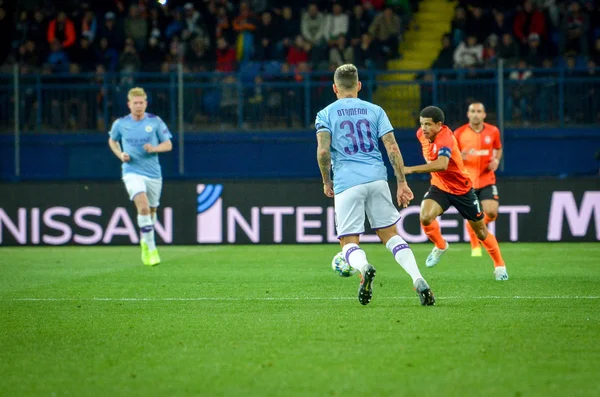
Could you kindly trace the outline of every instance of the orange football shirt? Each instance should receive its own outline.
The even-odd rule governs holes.
[[[496,177],[495,172],[488,169],[490,163],[494,157],[494,149],[502,149],[499,129],[491,124],[484,123],[483,129],[478,133],[473,130],[467,123],[456,130],[454,134],[461,152],[465,154],[463,161],[466,168],[476,190],[496,183]]]
[[[447,170],[436,172],[431,172],[431,184],[448,193],[456,195],[463,195],[469,192],[472,187],[472,182],[469,177],[468,173],[464,166],[458,144],[450,128],[444,125],[431,143],[425,136],[421,128],[417,132],[417,136],[422,146],[423,156],[428,163],[437,159],[441,149],[450,150],[450,158]]]

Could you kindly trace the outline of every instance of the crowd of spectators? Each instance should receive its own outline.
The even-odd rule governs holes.
[[[52,82],[82,83],[81,88],[63,96],[61,90],[43,93],[41,105],[38,101],[39,93],[32,89],[22,93],[24,129],[40,123],[37,107],[44,108],[41,123],[57,129],[106,129],[105,114],[125,107],[116,97],[123,94],[134,82],[131,72],[172,72],[182,65],[185,72],[217,72],[208,81],[219,89],[186,90],[186,96],[191,95],[186,112],[194,117],[206,116],[224,124],[235,120],[239,98],[236,79],[227,72],[241,72],[251,87],[244,89],[244,100],[254,120],[265,111],[281,115],[288,126],[299,123],[297,106],[303,106],[302,89],[266,89],[262,82],[301,82],[310,71],[329,71],[344,63],[353,63],[362,69],[384,69],[387,61],[398,57],[402,33],[417,5],[418,0],[322,0],[318,1],[268,0],[21,0],[18,5],[0,0],[0,22],[14,20],[13,24],[2,24],[4,47],[0,46],[0,64],[4,72],[10,72],[13,64],[18,64],[22,74],[54,78]],[[170,109],[169,91],[150,89],[154,107]],[[87,71],[95,77],[74,81],[71,76],[80,76]],[[145,84],[138,76],[135,84]],[[201,76],[195,82],[205,82]]]
[[[575,1],[571,0],[462,0],[455,10],[450,33],[442,38],[442,49],[432,68],[458,70],[462,73],[439,74],[440,81],[464,76],[475,80],[488,78],[497,68],[498,62],[501,58],[506,69],[505,118],[510,123],[515,116],[525,123],[532,121],[547,122],[558,119],[558,84],[555,80],[561,75],[578,79],[595,78],[582,90],[582,84],[574,84],[564,89],[564,119],[571,122],[600,122],[599,104],[600,84],[596,81],[600,76],[600,0]],[[547,78],[546,82],[528,83],[535,78]]]
[[[524,61],[529,67],[538,68],[551,65],[558,68],[567,66],[570,58],[574,58],[576,66],[586,67],[592,64],[600,66],[600,3],[594,0],[574,1],[547,0],[495,1],[466,0],[461,2],[456,9],[450,33],[442,39],[443,48],[432,68],[442,69],[470,69],[495,68],[499,59],[503,59],[506,67],[515,67]]]
[[[25,0],[12,10],[14,24],[3,25],[3,37],[9,37],[10,48],[4,48],[0,54],[0,63],[6,65],[18,62],[25,72],[50,73],[91,72],[99,68],[111,72],[167,72],[182,62],[188,71],[234,71],[246,61],[286,63],[295,70],[301,63],[305,70],[325,70],[350,61],[362,68],[385,68],[385,61],[399,56],[398,50],[401,34],[416,4],[410,0],[326,0],[309,2],[264,0],[197,0],[193,1],[117,0],[47,1]],[[0,21],[11,19],[7,12],[8,5],[3,3],[0,7]]]
[[[0,0],[0,71],[10,72],[12,65],[18,64],[23,75],[59,76],[90,72],[94,77],[73,81],[93,88],[92,97],[82,98],[83,94],[51,97],[47,103],[37,104],[34,90],[24,92],[25,120],[32,120],[38,105],[47,109],[41,121],[60,128],[66,126],[102,129],[107,108],[121,108],[125,105],[111,98],[107,103],[106,72],[124,72],[118,81],[110,80],[111,89],[122,92],[134,83],[128,72],[172,72],[181,64],[186,72],[222,72],[222,77],[212,77],[212,82],[221,85],[220,89],[195,92],[191,114],[218,115],[218,123],[235,119],[240,97],[236,79],[227,72],[240,72],[249,86],[244,88],[243,99],[255,121],[262,119],[261,113],[281,115],[292,126],[301,114],[303,88],[273,89],[263,83],[303,82],[308,71],[333,71],[338,65],[350,62],[362,69],[385,69],[388,60],[401,57],[399,45],[413,13],[418,10],[419,0],[145,0]],[[514,117],[527,122],[535,112],[539,122],[556,119],[558,92],[558,83],[550,81],[537,88],[526,80],[544,76],[543,70],[563,69],[566,77],[597,78],[600,61],[600,0],[459,0],[449,33],[442,40],[442,49],[431,68],[453,71],[439,74],[437,80],[486,78],[502,58],[509,69],[505,108],[508,122]],[[566,88],[564,103],[571,94],[590,99],[585,114],[576,106],[565,106],[564,119],[599,121],[600,90],[590,83],[584,91]],[[423,81],[421,99],[423,103],[432,100],[432,73],[420,75]],[[170,102],[164,90],[157,90],[154,100],[169,108]],[[320,106],[322,87],[312,93],[311,106]],[[463,86],[455,86],[453,96],[470,99]],[[425,31],[427,26],[414,26]]]

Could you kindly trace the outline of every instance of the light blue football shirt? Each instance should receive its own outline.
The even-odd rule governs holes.
[[[315,123],[317,133],[321,131],[328,131],[331,135],[331,152],[334,188],[334,193],[338,194],[349,188],[354,186],[379,180],[387,180],[387,170],[383,162],[381,153],[379,149],[378,139],[388,133],[393,132],[393,128],[384,110],[380,107],[369,102],[356,98],[342,98],[318,112]]]
[[[148,153],[144,150],[143,146],[148,143],[154,146],[171,139],[172,135],[166,125],[161,118],[153,114],[145,113],[143,118],[139,121],[133,119],[131,114],[115,120],[109,133],[110,138],[116,141],[120,141],[122,150],[130,155],[130,161],[122,163],[122,169],[123,175],[130,173],[146,176],[152,178],[162,178],[161,168],[158,157],[158,153]]]

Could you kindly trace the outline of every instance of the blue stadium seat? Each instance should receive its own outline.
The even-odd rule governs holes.
[[[265,62],[264,65],[263,71],[266,78],[272,77],[280,73],[281,69],[282,63],[278,61],[268,61],[270,62]]]
[[[202,97],[203,105],[204,109],[208,115],[213,116],[213,117],[218,114],[220,104],[221,100],[221,96],[219,90],[215,90],[211,91],[207,91]]]
[[[253,82],[256,76],[260,74],[263,65],[259,62],[252,61],[243,62],[240,66],[240,75],[242,82]]]
[[[556,31],[557,32],[552,32],[550,36],[550,41],[554,46],[558,47],[560,44],[560,39],[561,35],[560,32]]]
[[[565,68],[566,66],[566,61],[564,57],[560,56],[555,59],[555,67],[560,69],[561,68]]]
[[[557,53],[557,55],[560,51],[560,42],[561,38],[560,36],[560,32],[552,32],[550,36],[549,45],[549,50],[553,53]]]

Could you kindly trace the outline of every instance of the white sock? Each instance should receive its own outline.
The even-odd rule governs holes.
[[[357,244],[351,243],[344,245],[342,251],[347,263],[353,268],[361,272],[362,273],[365,269],[368,264],[367,258],[365,253]]]
[[[156,213],[151,213],[152,224],[154,225],[156,223],[157,219],[157,213],[155,212]]]
[[[143,241],[147,244],[149,251],[152,251],[156,249],[155,241],[154,236],[154,230],[152,218],[150,215],[138,215],[137,218],[138,225],[140,229],[142,236]]]
[[[423,278],[419,270],[413,253],[408,244],[398,234],[389,240],[386,244],[386,248],[391,251],[398,264],[411,276],[413,283],[419,278]]]

